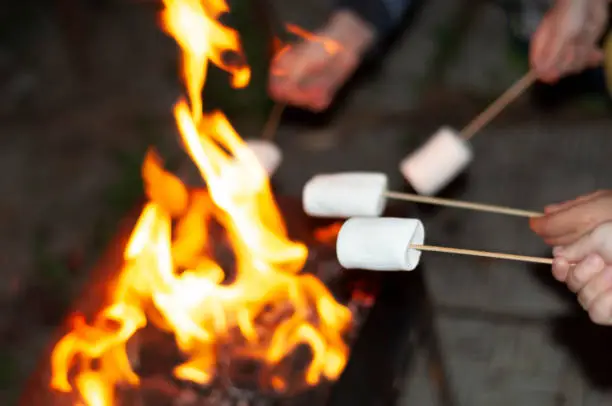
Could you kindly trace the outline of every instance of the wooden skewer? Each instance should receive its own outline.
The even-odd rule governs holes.
[[[543,213],[512,208],[508,207],[485,204],[433,197],[388,191],[384,195],[392,199],[394,199],[429,204],[452,207],[478,211],[488,212],[508,215],[520,217],[538,217],[543,215]]]
[[[436,246],[411,244],[410,247],[417,250],[462,255],[474,256],[517,261],[544,264],[552,264],[553,260],[552,258],[537,257],[520,255],[483,251],[477,250],[472,250],[453,248]]]
[[[461,132],[461,136],[466,140],[470,139],[480,130],[501,112],[506,107],[519,96],[535,82],[537,78],[535,71],[530,71],[516,82],[497,99],[492,103],[481,113],[468,124]]]
[[[271,41],[269,67],[271,68],[275,60],[282,48],[282,44],[285,43],[285,24],[278,13],[276,3],[269,1],[256,1],[256,5],[260,15],[263,19]],[[281,117],[287,104],[275,103],[268,118],[263,129],[261,137],[263,140],[272,141],[276,134],[279,126]]]
[[[263,130],[262,135],[262,139],[270,141],[274,138],[277,132],[280,122],[280,120],[287,104],[276,103],[273,108]]]

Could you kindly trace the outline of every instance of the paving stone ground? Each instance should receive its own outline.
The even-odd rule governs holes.
[[[475,93],[490,95],[500,94],[516,80],[525,73],[511,45],[512,39],[508,34],[509,26],[508,17],[505,10],[498,5],[491,2],[485,2],[479,9],[475,11],[469,26],[466,30],[465,37],[452,57],[444,78],[446,84],[451,87],[458,88]]]
[[[441,317],[437,322],[442,338],[442,343],[454,390],[459,405],[546,405],[569,404],[563,392],[564,376],[568,366],[567,356],[559,345],[551,345],[547,325],[514,326],[492,322]],[[420,378],[415,378],[408,386],[400,405],[434,405],[429,383],[421,378],[418,385],[413,384]],[[423,377],[423,362],[415,375]]]

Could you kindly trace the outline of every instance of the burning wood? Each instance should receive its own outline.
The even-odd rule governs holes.
[[[207,184],[207,189],[190,191],[175,177],[164,170],[160,161],[151,151],[142,165],[148,200],[125,248],[121,270],[116,278],[108,283],[105,304],[91,320],[79,314],[72,316],[71,331],[58,342],[51,355],[52,377],[50,384],[55,391],[73,394],[73,399],[88,406],[117,406],[118,394],[126,388],[137,388],[154,378],[143,376],[146,349],[166,360],[176,382],[189,382],[198,387],[241,386],[250,379],[260,391],[283,392],[315,386],[325,380],[335,380],[344,369],[348,354],[345,337],[352,320],[351,310],[337,302],[323,283],[313,275],[302,272],[309,252],[304,244],[291,240],[270,189],[267,174],[221,112],[203,114],[201,94],[209,61],[229,72],[235,87],[247,86],[250,76],[249,67],[243,64],[225,64],[222,53],[241,53],[237,32],[218,23],[218,18],[229,10],[224,0],[164,0],[162,23],[164,30],[176,39],[182,50],[183,74],[189,100],[180,99],[174,109],[175,118],[187,150]],[[152,341],[148,335],[153,325],[159,337]],[[307,356],[297,356],[304,348]],[[174,394],[172,384],[165,389]],[[256,371],[244,374],[249,368]]]

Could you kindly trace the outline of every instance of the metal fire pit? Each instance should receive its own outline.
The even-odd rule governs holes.
[[[316,228],[331,224],[309,218],[303,212],[300,202],[294,199],[282,198],[279,203],[291,237],[309,245],[310,254],[305,270],[314,274],[325,283],[340,301],[348,304],[353,312],[355,323],[352,333],[351,353],[347,367],[337,382],[324,382],[313,388],[286,396],[263,395],[254,390],[246,391],[227,386],[204,390],[185,387],[172,379],[168,367],[167,376],[154,375],[144,377],[140,387],[123,396],[117,406],[228,405],[286,406],[337,405],[392,405],[397,396],[418,337],[428,344],[437,378],[434,382],[440,386],[441,401],[449,405],[445,381],[433,328],[432,316],[421,272],[382,272],[344,271],[337,262],[333,243],[321,243],[314,240],[313,232]],[[74,303],[73,310],[89,318],[99,310],[109,282],[121,265],[123,250],[135,222],[138,211],[123,222],[108,251],[93,271],[81,297]],[[18,402],[23,406],[74,406],[74,398],[50,390],[50,355],[56,343],[70,328],[64,324],[54,336]],[[163,344],[155,350],[155,358],[163,358],[164,351],[170,351]],[[375,301],[360,301],[357,293],[365,294]],[[167,340],[168,348],[172,347],[172,340]]]

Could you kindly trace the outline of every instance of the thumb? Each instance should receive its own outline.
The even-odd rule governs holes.
[[[555,257],[561,257],[572,263],[578,262],[582,260],[596,249],[596,245],[594,239],[590,233],[571,244],[564,247],[555,247],[553,253]]]

